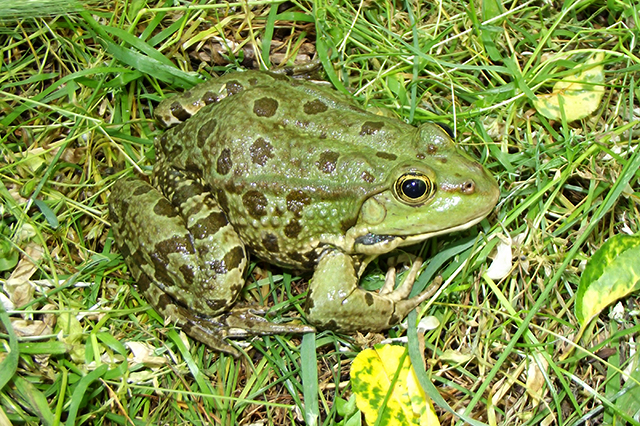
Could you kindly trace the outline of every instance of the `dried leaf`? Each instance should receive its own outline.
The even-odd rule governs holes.
[[[42,321],[34,320],[12,319],[12,325],[17,335],[21,337],[39,336],[52,334],[53,328],[48,324]]]
[[[529,356],[529,362],[526,375],[526,384],[525,388],[527,392],[537,404],[542,398],[545,381],[543,372],[533,356]],[[544,368],[546,371],[548,368],[548,363],[542,356],[538,356],[538,361]]]
[[[136,364],[144,364],[151,367],[158,367],[167,364],[167,359],[163,357],[154,355],[155,349],[150,345],[146,343],[142,342],[126,342],[125,345],[130,349],[133,354],[133,358],[130,359],[131,363]]]
[[[473,355],[468,353],[463,353],[457,350],[447,349],[442,354],[439,359],[446,362],[450,362],[456,364],[460,364],[465,363],[473,359]]]
[[[495,281],[500,280],[508,275],[512,268],[512,261],[513,257],[512,250],[512,241],[510,238],[499,235],[500,243],[496,246],[497,253],[486,273],[488,277]]]
[[[25,252],[21,258],[18,264],[4,284],[3,288],[6,294],[8,295],[15,306],[20,307],[30,302],[33,298],[34,289],[29,280],[37,270],[39,262],[42,258],[44,249],[39,245],[30,241],[25,248]]]
[[[587,60],[581,70],[575,74],[567,76],[555,84],[551,94],[537,95],[537,99],[533,103],[536,110],[549,119],[558,120],[562,118],[562,109],[567,122],[574,121],[586,117],[595,111],[599,105],[604,93],[604,69],[601,63],[604,59],[604,53],[598,52]]]

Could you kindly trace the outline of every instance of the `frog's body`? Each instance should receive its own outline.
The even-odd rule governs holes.
[[[375,256],[437,235],[467,228],[485,217],[498,200],[499,190],[494,180],[481,165],[456,149],[451,138],[438,126],[429,123],[416,128],[397,120],[368,113],[337,92],[282,76],[258,72],[233,73],[203,84],[179,98],[172,98],[160,105],[155,115],[167,126],[188,118],[155,141],[157,161],[151,185],[130,177],[115,184],[110,202],[115,237],[127,262],[147,298],[159,311],[178,321],[194,337],[219,350],[237,354],[222,338],[235,334],[314,330],[310,327],[269,324],[258,317],[247,318],[248,311],[231,308],[244,283],[243,275],[248,264],[246,248],[269,263],[299,270],[314,270],[307,306],[308,319],[318,326],[346,331],[370,331],[390,328],[427,296],[407,300],[416,270],[403,286],[393,291],[392,276],[380,293],[363,291],[357,285],[364,265]]]

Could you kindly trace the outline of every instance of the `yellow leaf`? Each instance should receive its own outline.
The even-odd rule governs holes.
[[[381,414],[380,425],[407,425],[436,426],[440,425],[431,401],[427,397],[418,381],[408,356],[404,356],[406,351],[404,347],[392,345],[382,345],[372,349],[368,349],[361,352],[352,363],[350,374],[352,389],[356,397],[356,405],[365,415],[367,424],[374,425]],[[392,392],[385,406],[381,409],[392,384],[394,384]],[[392,383],[397,373],[397,381]]]
[[[581,71],[563,78],[554,85],[552,93],[536,96],[534,103],[535,109],[549,119],[558,120],[562,118],[561,107],[568,123],[586,117],[596,110],[604,94],[604,78],[602,62],[604,58],[604,53],[598,52],[586,61]]]

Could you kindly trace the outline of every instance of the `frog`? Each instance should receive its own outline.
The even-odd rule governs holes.
[[[257,335],[314,332],[318,329],[350,334],[383,331],[394,326],[434,293],[432,286],[409,298],[423,259],[416,258],[402,282],[396,286],[396,267],[390,264],[381,290],[365,290],[359,283],[368,264],[377,257],[436,236],[467,229],[485,218],[494,208],[501,192],[495,179],[482,164],[459,148],[445,127],[428,121],[415,127],[400,119],[371,113],[356,103],[351,97],[327,86],[261,70],[227,73],[200,84],[185,93],[164,100],[155,110],[155,117],[165,130],[154,142],[156,160],[150,178],[127,177],[117,180],[110,191],[109,214],[115,242],[142,294],[156,311],[182,328],[190,336],[213,349],[237,357],[241,355],[233,339]],[[264,318],[265,309],[236,303],[245,283],[250,254],[267,263],[293,271],[311,271],[303,314],[308,323],[275,323]]]

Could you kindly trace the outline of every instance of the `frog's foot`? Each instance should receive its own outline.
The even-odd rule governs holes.
[[[266,313],[266,309],[251,307],[241,307],[235,307],[228,313],[224,314],[224,322],[226,325],[229,337],[243,337],[249,335],[265,335],[295,333],[301,333],[316,332],[315,328],[310,326],[299,324],[279,324],[270,322],[262,316]]]
[[[235,307],[230,312],[222,314],[216,317],[209,317],[197,315],[178,305],[167,305],[168,309],[164,309],[162,314],[169,318],[173,318],[189,336],[205,344],[212,349],[226,353],[236,358],[240,357],[241,353],[225,339],[244,337],[251,335],[266,335],[292,333],[299,333],[316,332],[315,328],[310,326],[293,324],[276,324],[270,322],[262,316],[267,311],[250,307]]]
[[[385,283],[378,293],[381,296],[385,296],[390,300],[395,301],[395,315],[403,319],[412,310],[426,300],[433,296],[438,289],[438,285],[429,286],[425,291],[409,299],[407,299],[413,288],[414,283],[418,273],[423,263],[422,258],[415,258],[409,271],[402,284],[396,289],[394,289],[396,278],[396,266],[390,262],[385,278]]]
[[[398,288],[394,289],[396,274],[395,267],[390,267],[385,278],[385,284],[379,292],[367,291],[359,287],[353,259],[349,256],[338,251],[334,251],[325,255],[320,261],[310,284],[310,293],[307,303],[308,320],[322,328],[348,332],[382,331],[398,323],[412,310],[435,293],[438,286],[432,286],[417,296],[407,299],[412,289],[417,274],[422,264],[421,259],[416,259],[403,282]]]

